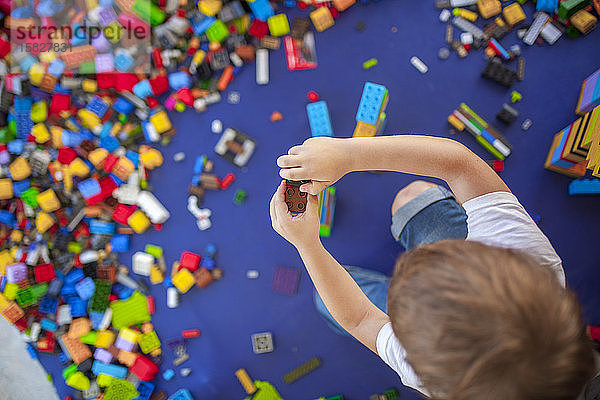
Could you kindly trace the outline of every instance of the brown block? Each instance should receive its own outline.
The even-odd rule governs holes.
[[[302,184],[309,182],[310,181],[294,181],[286,180],[285,199],[289,211],[293,213],[302,213],[305,211],[308,197],[306,192],[301,192],[299,188]]]

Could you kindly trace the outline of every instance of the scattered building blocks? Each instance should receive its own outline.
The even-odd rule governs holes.
[[[385,125],[386,114],[385,113],[389,98],[387,89],[384,86],[369,82],[365,82],[363,91],[356,116],[357,125],[352,137],[362,137],[374,136],[382,131]]]
[[[308,117],[310,129],[313,137],[320,136],[333,136],[333,132],[330,120],[329,112],[325,101],[319,101],[307,104],[306,109]]]
[[[576,180],[572,181],[569,185],[569,195],[600,195],[600,179],[583,179],[581,180]]]

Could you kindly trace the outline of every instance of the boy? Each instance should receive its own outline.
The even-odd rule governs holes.
[[[330,313],[322,312],[338,330],[347,332],[377,354],[398,373],[403,383],[432,398],[459,400],[531,400],[576,399],[594,372],[593,351],[582,321],[580,308],[574,294],[565,288],[565,278],[560,259],[549,242],[505,184],[487,164],[458,142],[447,139],[414,135],[398,135],[369,138],[311,138],[277,159],[281,178],[292,180],[312,180],[300,188],[310,194],[305,212],[294,217],[288,212],[284,197],[285,182],[281,183],[271,201],[270,210],[273,228],[297,249],[310,275],[322,302]],[[392,234],[408,251],[398,259],[391,281],[376,273],[356,268],[343,268],[323,247],[320,241],[316,194],[350,171],[387,170],[434,177],[445,181],[452,191],[424,181],[416,181],[399,191],[392,205]],[[387,308],[384,294],[387,289]]]

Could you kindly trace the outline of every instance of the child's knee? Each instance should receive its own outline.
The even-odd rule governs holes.
[[[433,183],[420,180],[415,180],[400,190],[399,190],[394,199],[391,210],[393,216],[397,210],[420,194],[432,187],[438,186]]]

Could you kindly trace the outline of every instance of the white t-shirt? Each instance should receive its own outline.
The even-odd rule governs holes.
[[[493,246],[520,250],[534,257],[538,262],[554,271],[561,284],[565,287],[565,277],[562,262],[548,240],[513,194],[508,192],[494,192],[477,197],[467,201],[462,205],[467,215],[468,234],[466,240],[476,241]],[[398,373],[403,384],[428,395],[411,366],[405,360],[406,352],[394,334],[390,321],[379,330],[376,342],[377,351],[382,360]]]

